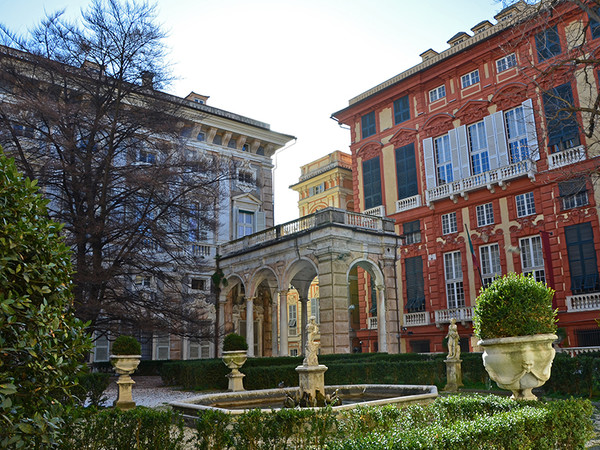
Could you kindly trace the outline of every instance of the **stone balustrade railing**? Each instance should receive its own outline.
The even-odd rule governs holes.
[[[398,200],[397,199],[396,206],[396,213],[416,208],[422,205],[421,195],[417,193],[417,195]]]
[[[470,306],[469,307],[465,307],[435,311],[435,321],[436,325],[443,323],[450,323],[452,317],[458,321],[472,321],[474,307]]]
[[[575,147],[562,151],[550,154],[548,158],[548,165],[549,169],[554,169],[565,166],[570,165],[582,161],[586,160],[586,155],[585,150],[583,145],[581,146]]]
[[[378,321],[377,317],[369,317],[368,324],[368,329],[377,329],[378,325]]]
[[[449,198],[453,199],[458,196],[465,197],[468,192],[485,187],[491,190],[495,184],[503,186],[505,181],[527,175],[533,179],[536,170],[536,166],[534,162],[530,160],[523,160],[503,167],[448,183],[425,191],[426,202],[428,206],[434,201]]]
[[[566,353],[573,357],[582,354],[600,351],[600,346],[591,346],[589,347],[575,347],[559,348],[555,349],[559,352]]]
[[[351,212],[335,208],[326,208],[313,214],[261,231],[221,245],[219,251],[221,256],[237,252],[260,245],[300,233],[312,230],[330,224],[335,224],[355,228],[392,233],[394,232],[394,221],[386,218],[370,215]]]
[[[582,294],[571,296],[567,296],[566,299],[567,312],[589,311],[594,310],[600,310],[600,292],[596,292],[594,293],[590,293]]]
[[[404,314],[403,319],[403,326],[407,327],[412,326],[419,326],[428,325],[430,322],[430,314],[424,310],[423,312],[409,313]]]
[[[385,206],[383,205],[379,205],[381,206],[374,207],[366,210],[361,214],[376,216],[381,217],[385,217]]]

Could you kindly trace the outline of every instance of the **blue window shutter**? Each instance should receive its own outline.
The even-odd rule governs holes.
[[[498,152],[496,144],[496,131],[494,126],[494,122],[492,116],[485,116],[484,119],[484,124],[488,151],[488,155],[490,166],[490,170],[498,168],[499,161],[498,160]]]
[[[393,105],[394,109],[394,123],[397,124],[404,122],[410,119],[410,108],[408,95],[406,95],[394,101]]]
[[[497,151],[498,163],[498,167],[504,167],[509,164],[509,160],[507,139],[505,122],[504,117],[504,111],[498,111],[492,115],[492,119],[494,124],[494,129],[496,136]]]
[[[458,143],[460,162],[460,167],[462,175],[461,179],[471,176],[470,163],[470,155],[468,146],[467,137],[466,126],[464,125],[456,129]]]
[[[423,150],[425,166],[426,180],[427,189],[431,189],[436,187],[436,181],[435,164],[433,146],[433,138],[428,138],[423,141]]]
[[[396,162],[396,170],[398,193],[398,199],[408,198],[418,194],[418,179],[417,175],[414,145],[412,143],[395,150]]]
[[[368,209],[382,205],[380,168],[379,161],[379,156],[363,162],[362,166],[363,170],[363,182],[364,204],[364,208]]]
[[[376,134],[375,112],[373,111],[366,114],[361,117],[362,139]]]
[[[451,129],[448,133],[450,146],[452,166],[453,176],[453,180],[457,181],[461,179],[461,167],[460,158],[457,139],[456,129]]]
[[[540,155],[539,146],[536,129],[535,120],[535,115],[533,109],[532,103],[532,99],[526,99],[522,104],[526,129],[529,152],[530,157],[534,160],[540,160]]]

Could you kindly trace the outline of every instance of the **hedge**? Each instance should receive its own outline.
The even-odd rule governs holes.
[[[592,435],[593,429],[591,418],[592,406],[589,401],[575,400],[545,402],[517,402],[504,397],[475,395],[440,397],[430,405],[410,405],[400,409],[393,406],[374,408],[360,407],[337,414],[330,409],[310,410],[290,409],[269,413],[253,410],[239,416],[232,416],[216,411],[208,411],[200,414],[197,424],[196,448],[221,450],[234,448],[263,449],[301,448],[356,449],[465,449],[482,448],[531,449],[582,448]]]
[[[138,407],[128,411],[124,411],[114,408],[99,411],[94,408],[79,408],[72,410],[71,414],[65,421],[61,430],[62,440],[59,448],[67,450],[88,448],[95,449],[129,449],[166,450],[183,448],[184,437],[183,432],[183,422],[181,418],[170,411],[161,411],[143,407]]]

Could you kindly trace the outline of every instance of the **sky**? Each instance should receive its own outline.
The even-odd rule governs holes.
[[[486,19],[495,24],[493,17],[503,8],[500,0],[165,0],[157,0],[158,19],[168,34],[166,44],[170,51],[169,60],[175,80],[165,91],[183,97],[192,91],[210,97],[206,104],[271,124],[271,130],[295,136],[297,140],[276,153],[274,158],[275,224],[284,223],[298,218],[298,194],[288,187],[299,180],[301,166],[339,149],[349,153],[350,131],[339,127],[330,115],[348,105],[348,100],[419,63],[421,53],[430,48],[440,52],[448,48],[447,40],[460,31],[471,33],[470,28]],[[89,0],[0,0],[0,22],[13,31],[24,33],[38,23],[45,15],[64,8],[67,16],[76,18]]]

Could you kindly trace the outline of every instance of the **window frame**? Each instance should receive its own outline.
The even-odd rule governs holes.
[[[366,210],[380,206],[383,204],[380,161],[379,155],[375,157],[362,162],[363,194],[364,205]]]
[[[534,193],[531,191],[526,193],[515,195],[515,203],[517,215],[518,218],[534,215],[536,214],[536,210],[535,203]]]
[[[527,127],[525,121],[525,112],[523,106],[521,105],[503,112],[505,124],[508,151],[508,155],[511,163],[515,163],[523,160],[530,159],[531,155],[529,149],[527,131]]]
[[[396,181],[398,192],[398,200],[418,195],[418,187],[417,164],[414,143],[411,143],[395,149]]]
[[[461,76],[461,88],[464,89],[476,84],[480,82],[480,77],[478,68],[474,70]]]
[[[397,99],[393,102],[394,120],[394,124],[396,125],[410,120],[410,103],[408,94],[407,94]]]
[[[445,280],[447,305],[448,309],[456,309],[465,307],[465,297],[463,281],[462,260],[461,250],[444,253],[444,274]]]
[[[403,223],[403,236],[405,237],[404,244],[407,245],[418,243],[420,243],[422,238],[421,234],[420,225],[420,220],[419,219],[412,221]]]
[[[534,38],[538,62],[543,62],[553,58],[561,54],[562,52],[562,48],[558,31],[557,25],[554,25],[543,30],[536,34]],[[556,48],[551,47],[556,45]]]
[[[478,205],[476,206],[476,210],[477,226],[482,227],[495,224],[493,202],[489,202],[484,204]]]
[[[255,212],[246,210],[239,209],[237,213],[236,227],[237,233],[236,237],[239,239],[245,236],[248,236],[254,233],[255,225]],[[250,219],[250,222],[245,221],[241,221],[242,216]],[[248,230],[251,233],[247,233]]]
[[[479,246],[479,252],[481,268],[481,274],[483,283],[483,287],[487,287],[496,278],[502,275],[502,266],[499,247],[498,242]],[[485,256],[484,253],[488,253]]]
[[[471,175],[478,175],[490,171],[491,167],[490,162],[488,145],[484,121],[479,121],[466,127],[468,141],[471,170]],[[475,133],[471,132],[475,129]]]
[[[543,246],[541,237],[539,234],[520,238],[519,243],[522,271],[523,274],[532,274],[535,280],[541,282],[546,282],[545,271],[545,265],[543,251]]]
[[[459,232],[458,231],[456,211],[441,215],[442,229],[442,234],[445,235]]]
[[[454,178],[452,156],[452,152],[450,143],[449,134],[446,134],[433,139],[433,147],[436,179],[439,186],[453,182]],[[440,156],[442,153],[444,157],[444,161],[440,161]],[[442,178],[442,172],[444,172],[445,177],[450,179]],[[443,146],[438,144],[443,142]],[[439,150],[443,151],[441,154]]]
[[[364,139],[374,135],[377,133],[376,126],[375,110],[365,114],[361,116],[361,138]]]
[[[517,66],[516,54],[514,52],[510,54],[496,60],[496,69],[498,74],[502,73],[512,68]]]
[[[297,303],[289,303],[288,306],[288,326],[289,336],[295,336],[298,334],[298,330]]]
[[[429,91],[429,103],[433,103],[446,97],[446,93],[445,84],[443,84]]]

